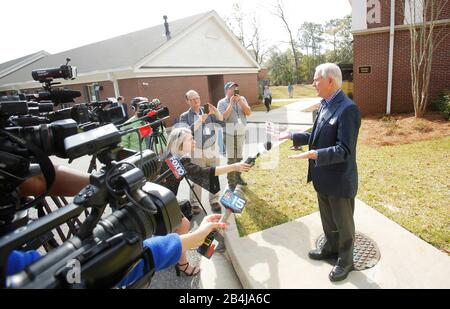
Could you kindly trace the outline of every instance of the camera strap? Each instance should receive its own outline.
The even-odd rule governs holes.
[[[12,141],[18,144],[23,147],[27,148],[35,157],[40,167],[46,182],[46,190],[44,193],[33,200],[25,204],[21,209],[26,209],[31,207],[43,200],[48,193],[50,189],[54,183],[55,177],[55,170],[53,164],[49,158],[42,150],[32,143],[25,140],[9,132],[4,130],[0,130],[0,132],[7,137]]]

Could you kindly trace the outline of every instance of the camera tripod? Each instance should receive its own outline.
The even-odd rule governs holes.
[[[161,122],[160,127],[154,128],[152,133],[148,138],[146,141],[147,149],[151,150],[158,155],[161,155],[164,151],[167,145],[167,141],[164,135],[165,130],[165,126]]]

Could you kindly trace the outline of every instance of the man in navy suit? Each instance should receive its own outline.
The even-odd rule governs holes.
[[[322,98],[321,105],[311,133],[293,133],[288,131],[274,134],[278,139],[292,139],[294,146],[309,145],[309,151],[299,155],[289,156],[290,159],[309,159],[308,182],[312,181],[317,194],[320,213],[323,229],[326,236],[326,242],[322,249],[316,249],[309,252],[309,258],[316,260],[338,259],[329,275],[329,279],[334,282],[344,280],[353,268],[353,249],[355,237],[355,226],[353,216],[358,184],[358,179],[356,159],[356,146],[361,120],[360,112],[356,104],[341,91],[342,81],[342,74],[338,66],[330,63],[317,66],[313,84],[316,89],[318,96]]]

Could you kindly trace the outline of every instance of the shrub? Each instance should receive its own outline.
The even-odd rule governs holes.
[[[444,90],[439,94],[438,98],[434,101],[433,101],[431,106],[432,110],[437,111],[443,114],[446,118],[446,119],[450,120],[450,90]]]

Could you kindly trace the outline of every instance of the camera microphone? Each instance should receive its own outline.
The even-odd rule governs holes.
[[[269,141],[268,141],[263,145],[264,149],[263,150],[258,152],[255,156],[250,156],[245,160],[245,164],[246,163],[252,166],[254,165],[256,160],[260,155],[262,153],[264,153],[271,150],[272,146],[272,143]]]

